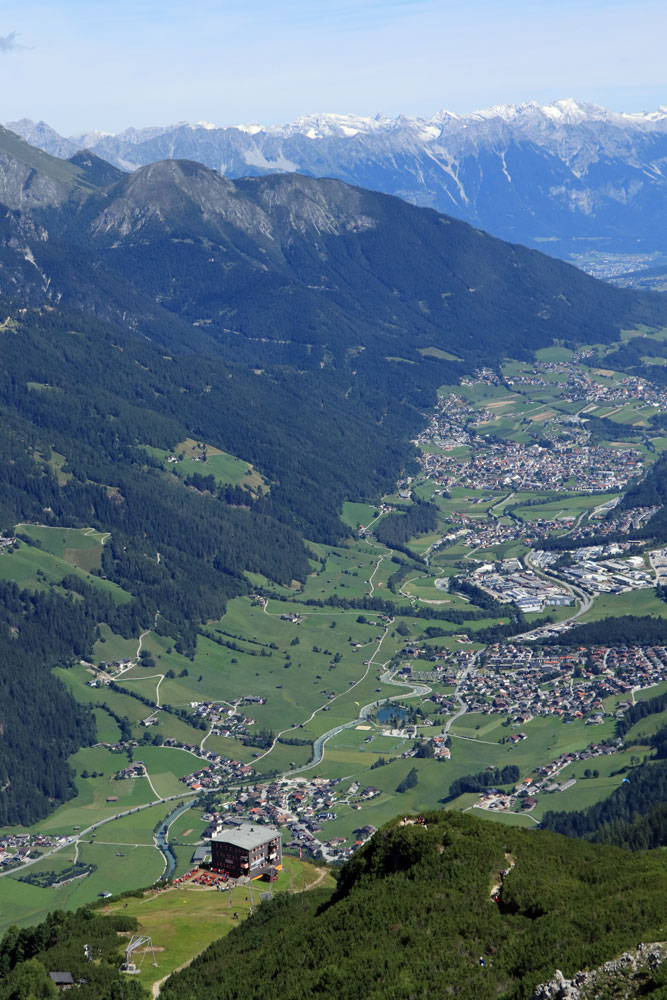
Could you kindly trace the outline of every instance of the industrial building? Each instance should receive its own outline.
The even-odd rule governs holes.
[[[226,872],[231,878],[248,877],[252,879],[265,875],[271,875],[282,867],[282,841],[280,832],[276,827],[255,825],[244,823],[240,826],[222,831],[211,839],[211,866],[213,870]]]

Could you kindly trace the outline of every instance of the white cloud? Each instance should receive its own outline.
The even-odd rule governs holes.
[[[5,36],[0,36],[0,53],[2,53],[20,50],[24,48],[21,44],[17,42],[17,33],[14,31]]]

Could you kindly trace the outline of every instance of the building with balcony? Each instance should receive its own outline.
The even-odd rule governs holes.
[[[276,827],[255,825],[244,823],[237,827],[222,831],[211,838],[211,866],[214,870],[226,872],[232,879],[246,876],[252,879],[271,874],[282,867],[282,843],[280,831]]]

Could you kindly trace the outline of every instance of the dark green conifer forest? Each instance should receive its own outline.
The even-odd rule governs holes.
[[[387,824],[344,867],[334,894],[318,890],[291,897],[281,896],[262,906],[254,916],[203,953],[188,969],[171,977],[162,990],[166,1000],[234,1000],[240,998],[302,1000],[316,996],[340,1000],[404,1000],[409,997],[437,1000],[449,995],[466,1000],[527,1000],[538,983],[550,980],[556,967],[569,976],[580,969],[595,967],[642,941],[660,940],[664,933],[667,863],[660,852],[631,854],[616,848],[476,820],[462,813],[426,813],[424,825]],[[491,898],[492,888],[501,882],[500,872],[507,869],[498,903]]]

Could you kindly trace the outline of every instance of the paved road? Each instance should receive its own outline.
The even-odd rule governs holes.
[[[444,728],[445,735],[447,735],[453,723],[459,718],[467,712],[467,705],[460,696],[459,691],[461,685],[467,677],[469,673],[474,667],[478,659],[476,655],[473,663],[466,667],[457,680],[457,684],[454,695],[460,706],[459,710],[452,716],[448,720]]]
[[[300,725],[288,727],[276,734],[271,745],[265,752],[255,759],[255,763],[262,759],[272,752],[277,744],[280,737],[287,733],[296,731],[309,723],[315,716],[344,695],[348,694],[366,679],[395,619],[391,619],[388,623],[373,654],[367,662],[365,671],[357,681],[346,689],[314,710],[308,718]],[[303,767],[284,773],[292,774],[310,767],[317,763],[321,760],[321,754],[318,759]],[[264,613],[272,614],[266,610],[266,604],[264,604]],[[358,614],[357,609],[352,612],[341,612]],[[301,612],[305,616],[311,612]],[[330,735],[335,735],[332,730]],[[349,724],[342,728],[347,728]]]
[[[323,734],[314,741],[313,748],[313,758],[309,763],[284,774],[284,777],[312,768],[321,762],[324,756],[324,746],[332,738],[347,729],[356,727],[359,723],[368,718],[372,711],[388,702],[389,698],[383,698],[372,702],[362,707],[357,718],[335,727]],[[415,685],[410,682],[395,680],[391,671],[387,671],[380,676],[381,683],[411,688],[409,692],[401,695],[402,699],[421,697],[425,697],[430,694],[432,689],[425,685]]]
[[[569,625],[585,614],[592,606],[594,597],[581,589],[564,581],[560,577],[534,565],[530,552],[526,556],[526,564],[536,575],[556,584],[565,589],[580,603],[576,611],[568,618],[563,620],[558,624],[562,626]],[[527,632],[511,637],[513,642],[529,639],[540,638],[546,630],[550,629],[554,626],[547,626],[543,628],[531,629]]]
[[[663,548],[649,551],[649,560],[656,577],[656,585],[661,585],[667,575],[667,561],[666,550]]]
[[[373,580],[379,569],[381,564],[385,557],[385,553],[379,556],[376,566],[368,581],[370,586],[369,595],[371,597],[373,596],[374,588],[375,590]]]
[[[285,773],[286,776],[308,769],[320,763],[323,757],[324,744],[332,737],[345,729],[350,728],[358,724],[361,717],[366,718],[371,709],[387,700],[383,699],[360,710],[359,717],[349,722],[333,728],[315,740],[313,746],[313,759],[307,764]],[[370,671],[394,620],[390,620],[385,629],[376,649],[368,661],[364,672],[358,680],[346,690],[342,692],[333,699],[327,701],[326,705],[315,710],[304,725],[311,721],[314,716],[343,695],[349,694],[357,686],[365,680]],[[361,714],[367,709],[366,715]],[[283,730],[287,732],[292,730]]]

